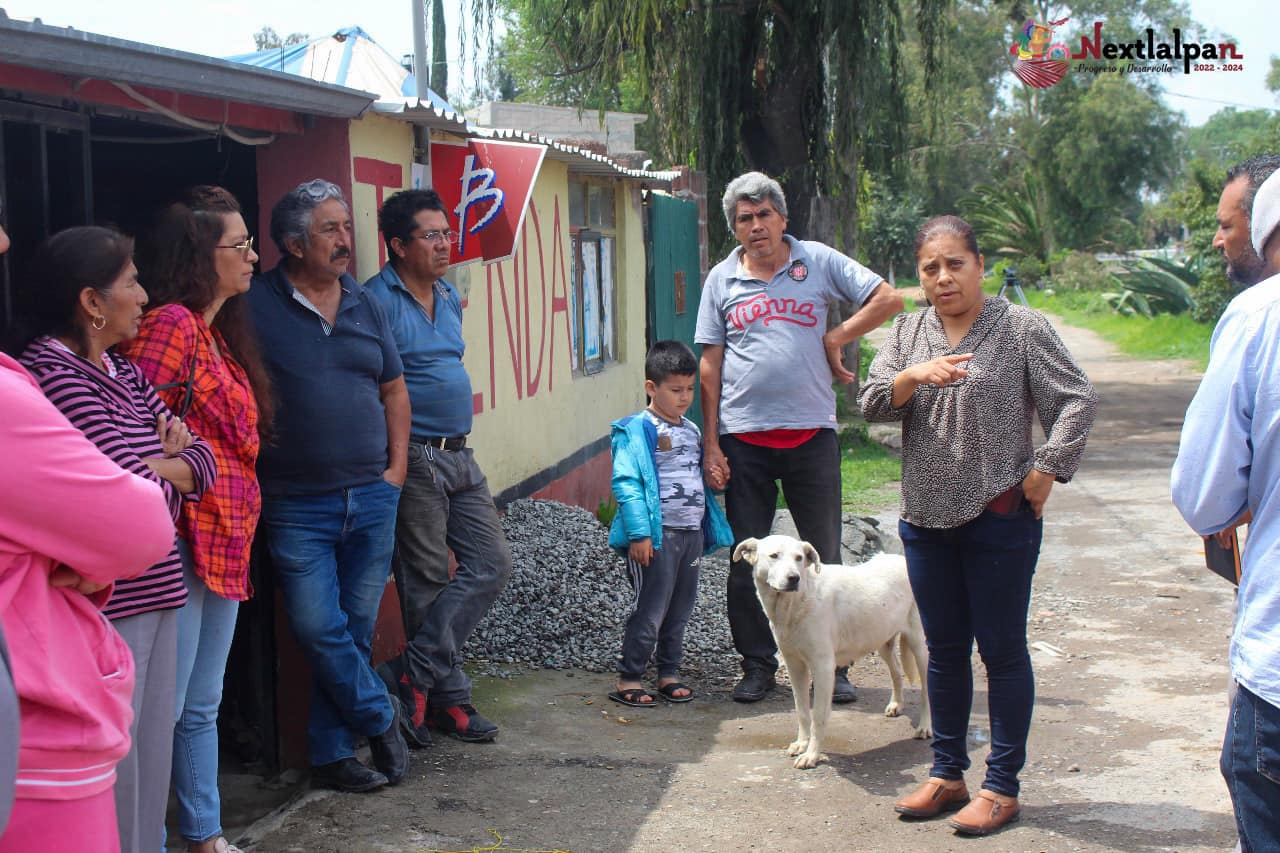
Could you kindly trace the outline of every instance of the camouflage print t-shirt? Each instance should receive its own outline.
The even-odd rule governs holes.
[[[655,450],[663,526],[678,529],[700,529],[705,508],[705,497],[701,461],[701,433],[696,424],[683,416],[679,424],[672,424],[647,409],[644,414],[656,427],[658,438]]]

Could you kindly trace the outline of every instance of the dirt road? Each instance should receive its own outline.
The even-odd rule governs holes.
[[[1168,501],[1168,474],[1183,413],[1198,376],[1184,365],[1123,360],[1092,334],[1067,328],[1063,334],[1100,390],[1101,409],[1084,465],[1073,485],[1054,489],[1033,596],[1030,631],[1038,694],[1023,792],[1023,820],[994,838],[976,841],[955,837],[942,822],[898,822],[891,803],[925,777],[929,753],[926,743],[910,739],[909,720],[882,717],[888,682],[884,669],[868,659],[855,668],[860,700],[834,712],[827,761],[812,771],[795,771],[781,750],[794,734],[790,697],[783,689],[754,706],[729,701],[729,684],[695,685],[703,691],[694,704],[631,711],[604,699],[611,679],[579,672],[542,672],[514,681],[488,680],[478,684],[477,705],[503,727],[495,745],[468,745],[449,740],[415,753],[409,778],[399,787],[364,796],[311,794],[285,814],[256,825],[249,836],[254,851],[575,851],[921,851],[1228,850],[1235,843],[1229,801],[1216,767],[1226,709],[1229,585],[1204,570],[1199,546]],[[970,786],[979,784],[986,739],[985,692],[977,691]],[[908,714],[916,718],[919,694],[908,691]]]

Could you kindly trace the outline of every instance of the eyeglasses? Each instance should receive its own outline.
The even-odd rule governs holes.
[[[250,236],[245,240],[235,244],[225,245],[219,244],[215,248],[230,249],[235,249],[240,251],[243,257],[247,258],[249,254],[253,251],[254,241],[254,237]]]
[[[437,230],[431,230],[421,234],[411,235],[415,238],[424,240],[425,242],[432,243],[439,241],[455,244],[459,243],[459,233],[452,230],[441,231]]]

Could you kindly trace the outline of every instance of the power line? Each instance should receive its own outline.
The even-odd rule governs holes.
[[[1163,94],[1170,96],[1192,100],[1213,103],[1228,106],[1240,107],[1252,110],[1265,110],[1275,112],[1280,112],[1280,109],[1270,106],[1263,106],[1200,96],[1190,95],[1164,90]]]

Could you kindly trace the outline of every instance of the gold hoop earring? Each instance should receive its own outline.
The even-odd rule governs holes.
[[[105,328],[106,323],[106,319],[104,315],[97,315],[92,319],[91,324],[92,328],[97,331],[100,331]]]

